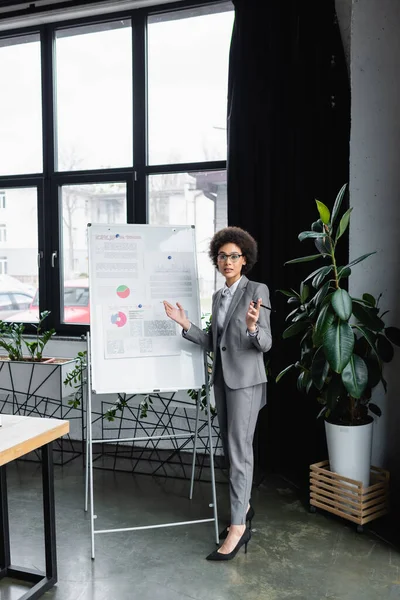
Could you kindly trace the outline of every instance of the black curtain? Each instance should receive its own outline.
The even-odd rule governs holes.
[[[257,239],[259,246],[259,261],[249,277],[266,283],[270,287],[272,305],[278,311],[272,315],[273,347],[268,357],[270,374],[268,407],[261,412],[255,440],[256,466],[281,472],[300,483],[306,480],[308,464],[325,458],[323,423],[315,419],[319,409],[315,397],[298,394],[294,375],[276,385],[273,378],[297,353],[299,343],[281,340],[287,308],[285,298],[275,291],[281,288],[298,287],[309,266],[283,266],[286,260],[309,253],[311,242],[298,242],[297,235],[318,218],[314,197],[331,206],[340,187],[348,181],[349,161],[350,103],[349,80],[333,0],[288,0],[284,2],[268,0],[234,0],[235,20],[230,57],[228,112],[228,222],[247,230]]]

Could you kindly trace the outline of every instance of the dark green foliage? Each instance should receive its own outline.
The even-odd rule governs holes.
[[[338,267],[336,257],[337,244],[349,226],[352,209],[346,211],[336,225],[346,187],[342,186],[331,212],[322,202],[316,201],[320,218],[312,224],[311,230],[299,234],[299,241],[311,240],[319,251],[320,266],[311,270],[310,274],[301,282],[299,294],[294,290],[278,290],[286,296],[291,309],[286,320],[288,324],[283,333],[283,339],[298,336],[299,342],[300,360],[282,370],[275,381],[294,368],[298,370],[297,388],[308,393],[312,386],[317,390],[319,400],[323,406],[320,413],[334,422],[350,425],[363,424],[367,419],[369,410],[378,417],[381,412],[379,407],[370,402],[373,388],[382,383],[386,392],[386,383],[383,376],[383,364],[391,361],[394,355],[393,344],[400,346],[400,328],[386,326],[383,317],[387,314],[379,312],[379,299],[368,293],[364,293],[361,299],[352,297],[341,285],[341,279],[349,277],[352,268],[375,252],[371,252],[353,260],[347,265]],[[318,260],[316,254],[289,261],[285,264],[295,264]],[[311,281],[311,287],[304,284]]]
[[[31,324],[36,330],[36,336],[34,340],[30,341],[23,338],[25,330],[25,325],[21,323],[17,323],[0,321],[0,347],[6,351],[9,360],[14,361],[21,361],[28,360],[34,362],[40,362],[43,358],[43,352],[45,347],[55,333],[55,329],[43,330],[43,321],[50,315],[49,311],[45,311],[40,314],[40,318],[37,324],[33,323]],[[24,345],[28,353],[29,357],[24,356],[23,349]]]
[[[64,385],[68,385],[73,388],[73,397],[67,403],[73,408],[78,408],[81,404],[83,400],[83,374],[87,366],[86,362],[87,352],[85,351],[80,351],[77,355],[76,360],[76,364],[73,370],[68,373],[66,378],[64,381]]]

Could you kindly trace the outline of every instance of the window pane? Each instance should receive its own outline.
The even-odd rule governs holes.
[[[58,31],[56,35],[56,54],[57,110],[58,170],[80,170],[132,166],[132,35],[130,21],[119,21],[114,23],[94,25]]]
[[[39,36],[34,35],[0,40],[0,80],[1,84],[0,103],[0,175],[6,175],[42,172],[42,126],[41,103],[41,64]]]
[[[149,194],[149,223],[156,225],[195,225],[201,310],[203,314],[211,313],[211,302],[214,291],[223,285],[224,280],[213,266],[208,256],[209,242],[214,233],[227,225],[227,188],[226,171],[213,171],[209,172],[150,175],[148,184]]]
[[[63,227],[62,252],[63,278],[63,300],[61,310],[61,321],[67,323],[89,324],[88,258],[87,239],[86,231],[88,223],[126,223],[126,183],[104,183],[102,184],[92,184],[63,186],[61,191]]]
[[[0,226],[0,290],[1,298],[0,319],[10,321],[36,322],[38,318],[38,308],[33,308],[33,302],[38,284],[38,268],[37,264],[38,246],[37,221],[37,192],[36,188],[1,189],[0,198],[4,198],[4,204],[0,204],[0,217],[2,222]]]
[[[222,8],[210,7],[155,16],[149,19],[148,40],[149,164],[167,164],[185,162],[226,159],[226,116],[229,49],[234,15],[231,3],[225,3]]]

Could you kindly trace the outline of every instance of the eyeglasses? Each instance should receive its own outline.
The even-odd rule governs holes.
[[[233,262],[237,262],[242,255],[244,254],[232,253],[228,255],[224,253],[219,253],[217,256],[218,263],[219,262],[224,262],[228,260],[229,259]]]

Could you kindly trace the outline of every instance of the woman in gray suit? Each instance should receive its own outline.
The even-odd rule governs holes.
[[[215,266],[225,278],[225,285],[212,296],[212,323],[209,333],[205,332],[189,321],[182,305],[177,302],[177,308],[164,300],[166,314],[183,328],[183,337],[213,352],[214,359],[210,383],[213,387],[224,453],[229,461],[231,524],[220,536],[225,539],[221,547],[208,556],[208,560],[231,560],[244,544],[246,552],[252,529],[246,527],[246,522],[254,517],[254,511],[250,503],[250,498],[253,474],[253,438],[259,410],[266,404],[266,372],[262,355],[269,350],[272,342],[269,318],[269,291],[265,284],[249,281],[246,276],[257,261],[257,244],[249,233],[237,227],[228,227],[216,233],[210,243],[209,255]]]

